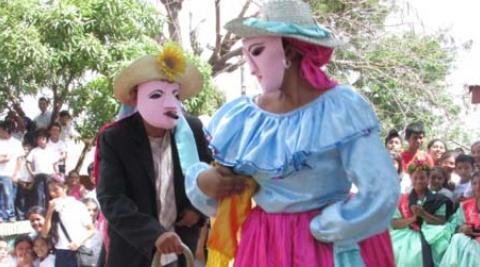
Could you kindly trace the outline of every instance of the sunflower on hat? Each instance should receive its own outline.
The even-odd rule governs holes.
[[[168,42],[162,45],[158,53],[150,55],[145,55],[133,61],[118,74],[114,80],[114,93],[118,100],[123,103],[134,107],[136,103],[134,95],[132,93],[137,86],[142,83],[155,80],[164,80],[180,84],[179,96],[180,100],[185,100],[196,95],[203,88],[203,77],[198,68],[193,64],[192,60],[187,58],[182,48],[177,44],[173,42]]]
[[[158,63],[161,70],[169,81],[174,81],[184,74],[186,69],[186,58],[182,50],[176,43],[170,42],[165,44],[162,49],[158,54],[157,59]]]

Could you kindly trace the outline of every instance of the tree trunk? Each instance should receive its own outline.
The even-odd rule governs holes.
[[[84,141],[84,146],[78,160],[76,165],[74,169],[75,171],[79,172],[84,162],[86,155],[90,150],[92,147],[95,140],[96,139],[89,139],[91,140]]]
[[[169,19],[167,20],[170,38],[171,40],[176,42],[182,45],[181,31],[179,19],[179,13],[182,7],[183,0],[161,0],[161,2],[165,7]]]

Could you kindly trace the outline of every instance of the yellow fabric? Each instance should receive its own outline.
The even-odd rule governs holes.
[[[247,187],[241,194],[229,196],[220,200],[218,204],[216,217],[212,222],[212,226],[207,246],[209,252],[206,267],[227,267],[230,261],[234,258],[238,243],[237,237],[243,223],[252,209],[252,197],[255,192],[257,185],[252,178],[247,178]]]

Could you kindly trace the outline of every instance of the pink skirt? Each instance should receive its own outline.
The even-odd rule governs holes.
[[[243,225],[240,243],[236,253],[234,267],[241,267],[249,266],[267,267],[271,266],[280,267],[285,267],[334,266],[334,262],[333,247],[331,243],[324,243],[316,240],[312,235],[309,228],[310,222],[320,211],[313,211],[298,213],[267,213],[257,206],[251,213]],[[360,251],[365,266],[370,267],[384,267],[395,266],[392,246],[388,229],[386,231],[366,239],[359,243]]]

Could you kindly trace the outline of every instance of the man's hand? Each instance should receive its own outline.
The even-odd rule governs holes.
[[[175,232],[165,232],[156,239],[155,246],[156,248],[158,253],[165,254],[174,253],[181,254],[183,251],[180,238],[178,236]]]
[[[191,227],[197,224],[200,218],[200,215],[196,212],[192,210],[188,209],[185,209],[181,215],[181,219],[175,224],[178,226],[182,226]]]

